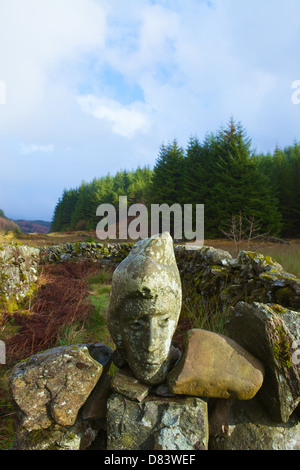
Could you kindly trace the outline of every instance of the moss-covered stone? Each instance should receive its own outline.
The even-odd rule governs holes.
[[[236,341],[264,364],[266,371],[265,379],[259,394],[266,408],[275,422],[286,422],[297,407],[300,402],[300,371],[298,366],[292,362],[292,345],[300,336],[300,313],[289,310],[283,311],[277,304],[274,309],[272,304],[264,304],[258,303],[250,304],[241,302],[233,308],[227,328],[229,336]]]
[[[278,325],[275,330],[276,334],[277,332],[278,340],[272,345],[274,357],[285,367],[288,368],[292,367],[292,355],[290,339],[287,336],[281,327]]]
[[[97,423],[91,420],[84,420],[79,416],[77,419],[75,425],[66,427],[54,424],[48,427],[48,428],[35,430],[30,432],[21,427],[16,431],[12,449],[15,450],[46,450],[50,451],[55,450],[85,450],[93,441],[96,437],[100,427]]]
[[[300,423],[296,416],[292,415],[288,422],[284,424],[274,422],[261,404],[258,398],[248,401],[236,401],[227,403],[223,400],[218,400],[211,414],[210,421],[210,431],[209,450],[254,450],[259,451],[300,450]],[[225,405],[227,409],[225,413]]]
[[[192,397],[182,397],[166,398],[151,396],[147,397],[143,403],[134,402],[119,394],[113,393],[108,401],[107,428],[108,433],[107,450],[192,450],[206,450],[208,445],[208,415],[207,402],[203,399]]]
[[[2,245],[0,252],[0,303],[5,311],[12,312],[20,307],[29,296],[33,295],[38,278],[39,249],[18,245],[14,243],[9,245]]]

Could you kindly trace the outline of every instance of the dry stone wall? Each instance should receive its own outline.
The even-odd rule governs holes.
[[[242,251],[235,260],[229,253],[225,251],[206,246],[194,251],[187,251],[183,246],[176,246],[175,250],[176,258],[182,281],[185,285],[187,293],[198,294],[197,298],[203,305],[213,302],[216,307],[231,306],[235,305],[240,301],[245,301],[250,303],[258,302],[278,304],[289,309],[300,310],[300,281],[295,275],[285,272],[282,266],[271,258],[258,253]]]
[[[18,413],[18,420],[13,449],[41,449],[82,450],[86,449],[113,450],[203,450],[215,449],[246,450],[300,450],[300,374],[299,361],[293,359],[293,347],[300,338],[300,281],[271,259],[255,253],[241,252],[237,259],[232,259],[229,253],[209,247],[204,247],[196,251],[188,251],[178,245],[174,251],[182,283],[186,285],[186,292],[190,289],[196,291],[200,304],[214,301],[216,306],[224,305],[231,308],[227,337],[200,330],[189,331],[183,353],[171,346],[173,358],[166,379],[160,384],[145,383],[137,378],[118,350],[112,351],[104,345],[75,345],[57,348],[31,357],[14,367],[10,381],[10,391]],[[123,245],[122,250],[115,246],[104,247],[86,243],[67,246],[67,252],[61,246],[40,250],[41,262],[57,262],[80,258],[102,260],[106,263],[117,264],[128,255],[131,246]],[[108,374],[108,368],[113,360],[117,369],[113,378]],[[191,363],[199,364],[199,353],[204,358],[203,367],[190,367]]]
[[[213,303],[218,307],[235,305],[240,301],[252,302],[275,303],[292,310],[300,310],[300,280],[292,274],[288,273],[275,261],[258,253],[244,251],[235,259],[225,251],[206,246],[192,251],[186,250],[184,246],[177,245],[173,248],[182,282],[186,291],[196,294],[200,304]],[[0,279],[1,299],[13,299],[17,302],[27,296],[37,279],[37,264],[58,263],[67,261],[82,260],[101,261],[105,264],[117,265],[129,255],[133,243],[108,244],[85,242],[78,242],[46,247],[39,247],[33,248],[16,244],[10,245],[0,245]]]
[[[214,301],[216,306],[234,305],[240,301],[272,303],[276,303],[284,307],[296,310],[300,310],[300,281],[295,275],[285,272],[281,265],[269,257],[261,254],[245,251],[240,252],[239,256],[235,259],[226,251],[205,246],[195,250],[186,250],[184,246],[178,245],[173,248],[182,281],[185,285],[186,289],[190,289],[198,294],[199,303],[205,303]],[[100,261],[107,263],[117,264],[127,257],[133,245],[132,243],[109,244],[82,242],[78,242],[48,247],[39,248],[41,264],[81,259]]]

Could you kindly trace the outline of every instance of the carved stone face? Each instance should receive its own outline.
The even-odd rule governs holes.
[[[170,234],[164,238],[160,237],[147,239],[135,245],[131,253],[119,266],[113,276],[111,299],[108,309],[108,326],[113,339],[120,353],[128,363],[133,373],[140,380],[152,384],[159,383],[163,381],[168,371],[170,346],[179,318],[181,306],[181,282],[175,259],[172,240]]]
[[[133,372],[138,375],[140,379],[146,381],[150,378],[164,373],[165,368],[167,372],[168,358],[172,338],[176,328],[178,320],[177,316],[172,315],[170,307],[162,302],[156,301],[154,306],[151,299],[142,299],[143,305],[142,311],[134,312],[131,306],[131,302],[124,302],[121,323],[122,344],[121,348]],[[168,297],[174,296],[170,293]]]

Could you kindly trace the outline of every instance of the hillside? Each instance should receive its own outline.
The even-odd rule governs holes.
[[[4,232],[11,231],[20,231],[24,233],[31,233],[48,234],[51,226],[51,222],[44,221],[40,220],[23,220],[25,219],[13,220],[8,218],[2,209],[0,209],[0,231]]]
[[[18,220],[14,221],[16,222],[22,231],[22,232],[27,233],[39,233],[44,234],[49,233],[51,224],[51,222],[47,222],[39,220],[27,221],[29,220]]]
[[[18,225],[14,221],[10,220],[5,217],[1,217],[0,215],[0,231],[6,232],[7,231],[12,231],[16,230],[19,231],[20,229]]]

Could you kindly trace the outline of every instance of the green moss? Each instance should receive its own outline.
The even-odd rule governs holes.
[[[275,358],[279,361],[281,365],[287,368],[293,367],[292,366],[292,355],[290,349],[290,343],[286,335],[280,326],[277,326],[275,330],[278,336],[278,341],[276,341],[273,345],[273,354]]]
[[[128,433],[124,433],[122,437],[121,444],[121,445],[123,449],[130,449],[135,448],[134,446],[136,445],[136,441],[134,437]]]
[[[281,288],[276,291],[276,299],[279,304],[284,305],[289,305],[291,304],[291,300],[290,300],[293,294],[293,292],[291,288],[289,287],[283,287],[285,288]]]
[[[79,242],[77,242],[73,244],[73,248],[76,254],[82,254],[83,250],[84,251],[81,246]]]
[[[218,265],[212,265],[211,268],[211,270],[218,271],[216,272],[222,273],[226,273],[226,268],[222,267]]]
[[[281,314],[279,315],[285,314],[288,310],[284,307],[282,305],[276,304],[272,304],[271,306],[272,310],[274,310],[276,314]]]
[[[276,262],[269,256],[266,256],[260,253],[254,252],[247,251],[243,252],[243,254],[250,259],[254,261],[263,261],[267,264],[272,266],[276,266]]]
[[[48,429],[41,429],[32,431],[29,435],[29,439],[32,444],[37,444],[41,442],[41,441],[45,441],[49,439],[50,429],[50,428]]]
[[[275,263],[273,259],[269,256],[266,256],[264,257],[268,264],[273,265],[275,265]]]
[[[16,300],[12,298],[8,299],[10,300],[6,300],[3,302],[3,306],[6,312],[10,314],[11,314],[17,310],[18,310],[19,306]]]
[[[61,437],[65,439],[65,440],[70,442],[76,438],[75,434],[71,432],[67,432],[64,428],[60,428],[58,425],[53,425],[46,429],[35,430],[29,433],[28,439],[30,448],[38,448],[38,445],[41,444],[43,449],[50,450],[59,450],[62,448],[58,443]]]

